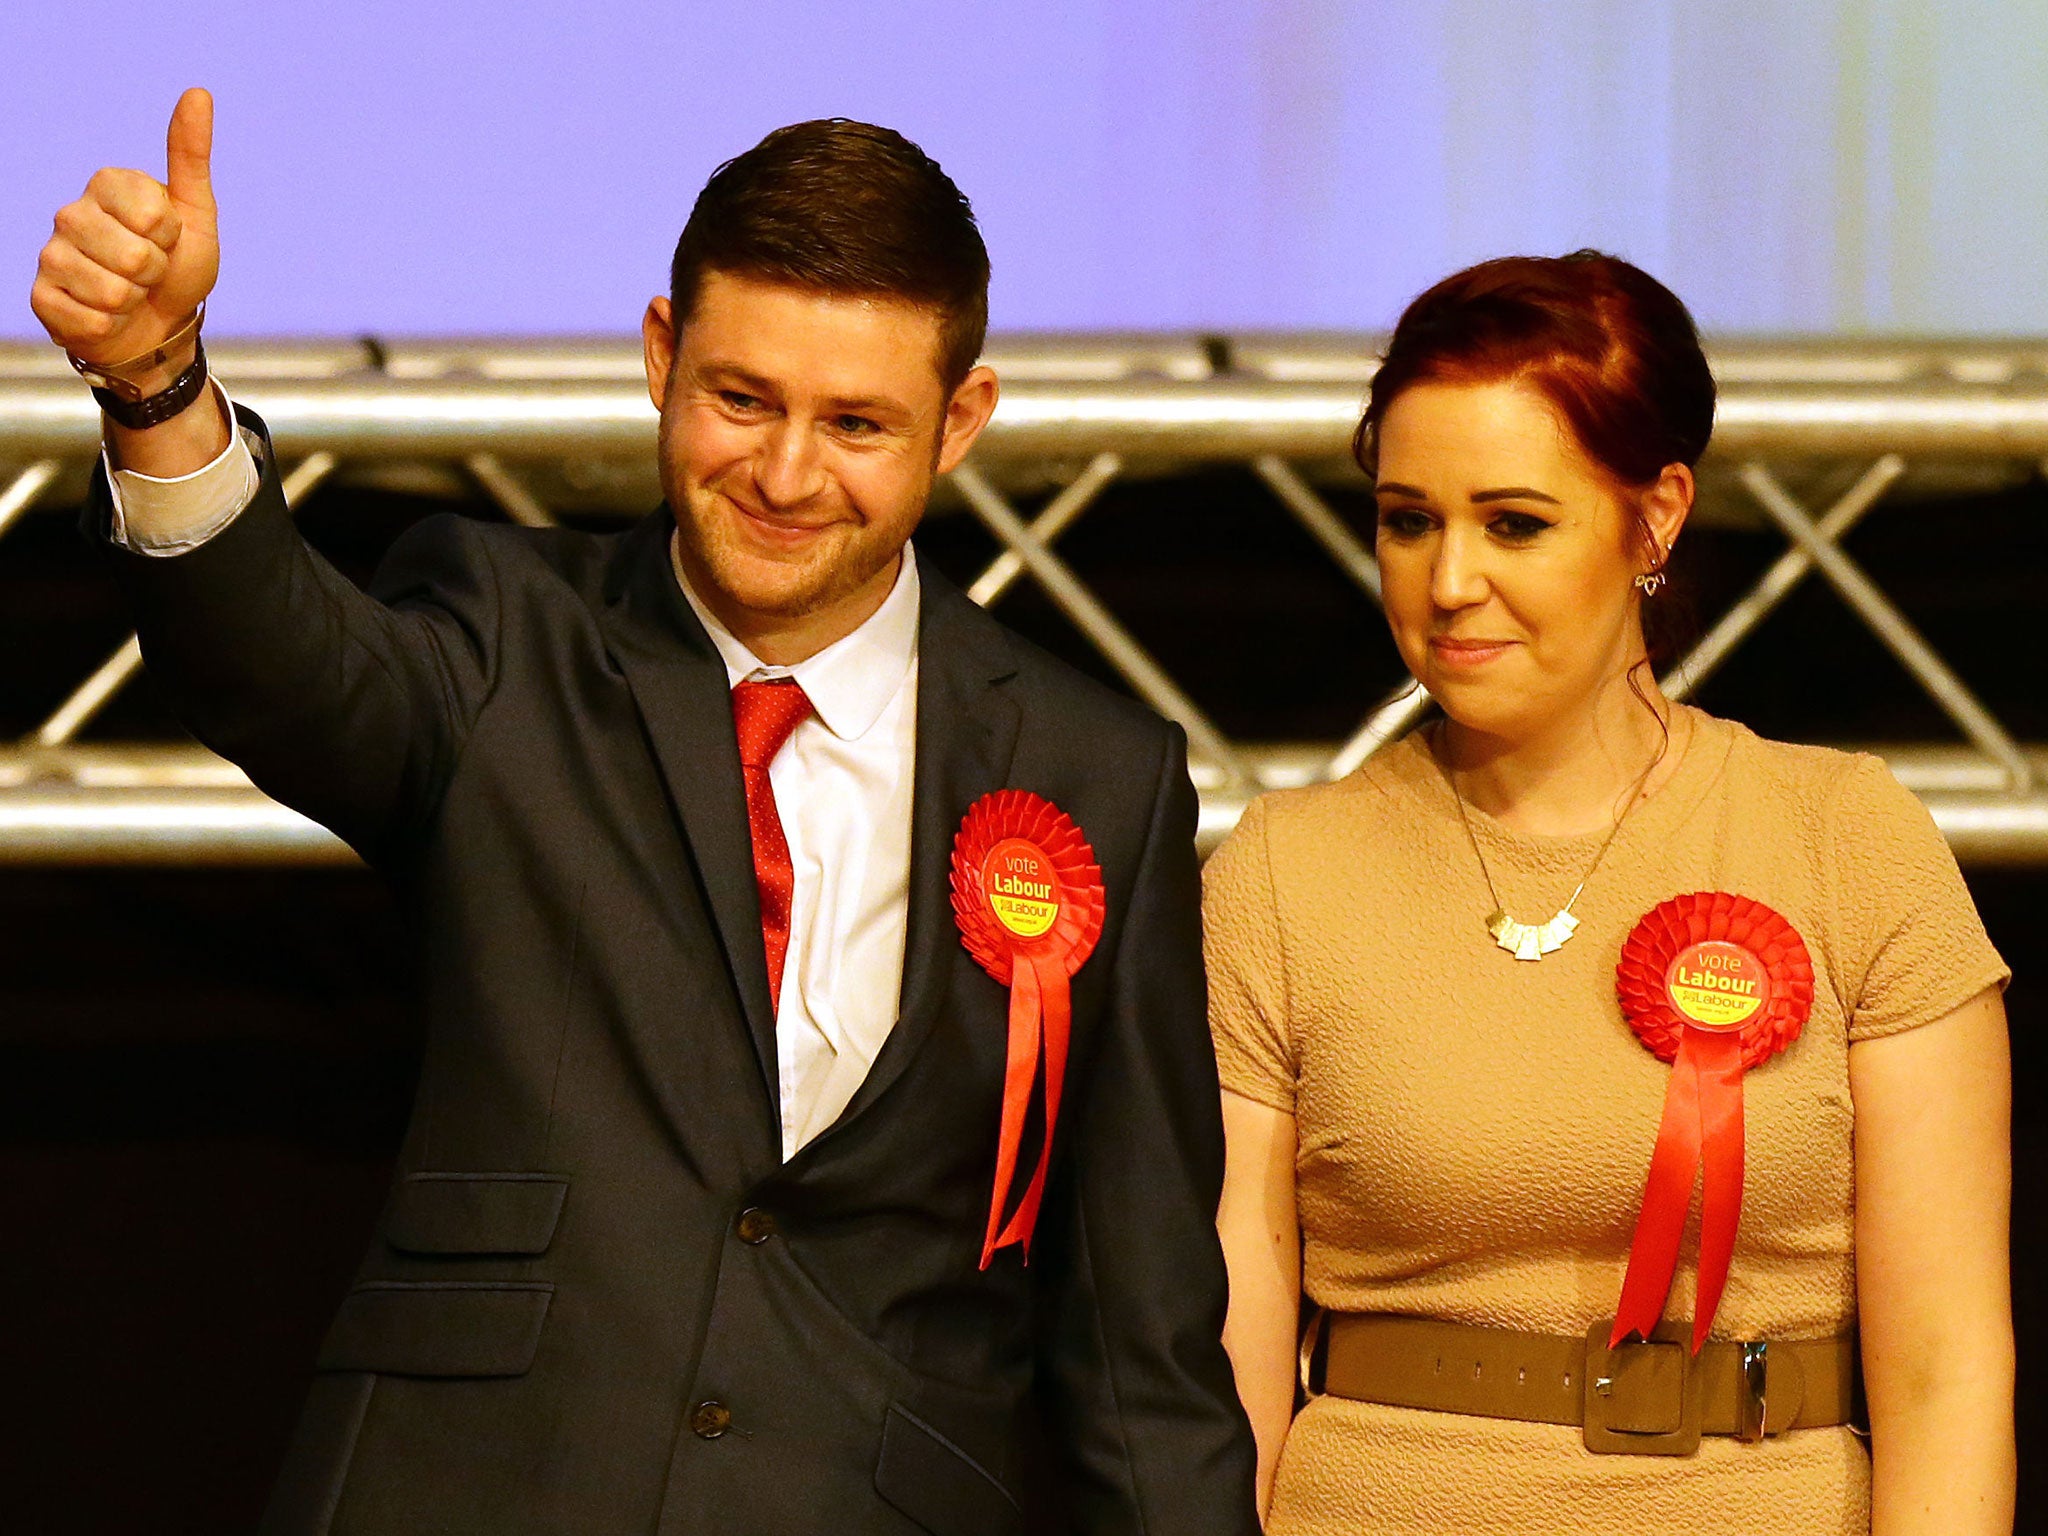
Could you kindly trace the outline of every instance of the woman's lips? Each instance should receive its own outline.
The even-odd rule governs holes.
[[[1435,637],[1429,642],[1431,651],[1441,664],[1453,667],[1465,668],[1481,666],[1496,659],[1507,651],[1514,642],[1509,641],[1453,639],[1448,637]]]

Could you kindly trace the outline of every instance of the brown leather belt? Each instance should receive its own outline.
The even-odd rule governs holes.
[[[1307,1375],[1310,1388],[1348,1399],[1441,1412],[1581,1427],[1588,1450],[1604,1453],[1690,1455],[1706,1433],[1753,1441],[1791,1430],[1853,1423],[1859,1354],[1854,1334],[1810,1341],[1709,1342],[1694,1357],[1686,1323],[1661,1324],[1651,1339],[1606,1348],[1614,1320],[1601,1321],[1580,1338],[1535,1334],[1387,1314],[1322,1314],[1304,1344],[1304,1365],[1321,1356],[1320,1382]]]

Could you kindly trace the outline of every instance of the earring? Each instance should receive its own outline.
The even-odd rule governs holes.
[[[1633,580],[1633,584],[1646,599],[1654,596],[1669,581],[1665,571],[1670,555],[1670,550],[1652,539],[1654,562],[1648,571],[1638,574]]]

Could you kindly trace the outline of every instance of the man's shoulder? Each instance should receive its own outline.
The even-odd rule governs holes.
[[[1037,705],[1058,721],[1082,728],[1088,738],[1099,740],[1108,737],[1153,749],[1177,728],[1146,705],[1114,689],[1004,626],[1020,658],[1018,678],[1032,704]]]
[[[939,626],[966,639],[1010,673],[1006,686],[1026,713],[1027,726],[1072,733],[1073,741],[1093,751],[1141,752],[1155,756],[1176,727],[1146,705],[1078,669],[989,614],[924,561],[919,564],[925,600]]]
[[[387,592],[420,584],[488,584],[503,602],[516,594],[530,601],[579,603],[592,608],[602,606],[625,543],[635,530],[601,531],[495,523],[453,512],[433,514],[410,526],[393,543],[380,566],[376,585]]]

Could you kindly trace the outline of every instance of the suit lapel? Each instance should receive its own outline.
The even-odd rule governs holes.
[[[678,812],[710,906],[753,1042],[771,1107],[779,1103],[775,1023],[768,992],[758,892],[725,665],[674,581],[665,546],[673,520],[665,509],[625,537],[608,580],[605,627],[612,652],[634,696],[668,792]]]
[[[625,537],[608,577],[604,625],[610,649],[628,682],[699,872],[756,1052],[771,1109],[780,1104],[775,1022],[770,1003],[745,798],[724,664],[672,578],[665,547],[671,520],[665,510]],[[969,805],[1006,782],[1019,728],[1019,708],[1003,686],[1017,666],[1005,631],[920,558],[919,677],[904,975],[900,1015],[868,1075],[834,1126],[803,1149],[803,1157],[878,1099],[903,1072],[943,1012],[948,979],[960,951],[951,909],[950,862],[954,834]]]
[[[919,669],[910,870],[903,987],[900,1015],[864,1081],[833,1128],[846,1124],[882,1096],[903,1072],[943,1012],[948,978],[961,951],[951,907],[950,865],[953,840],[961,820],[975,799],[1005,785],[1019,728],[1019,708],[1003,684],[1017,669],[1006,633],[920,557]],[[830,1129],[811,1146],[831,1137]]]

